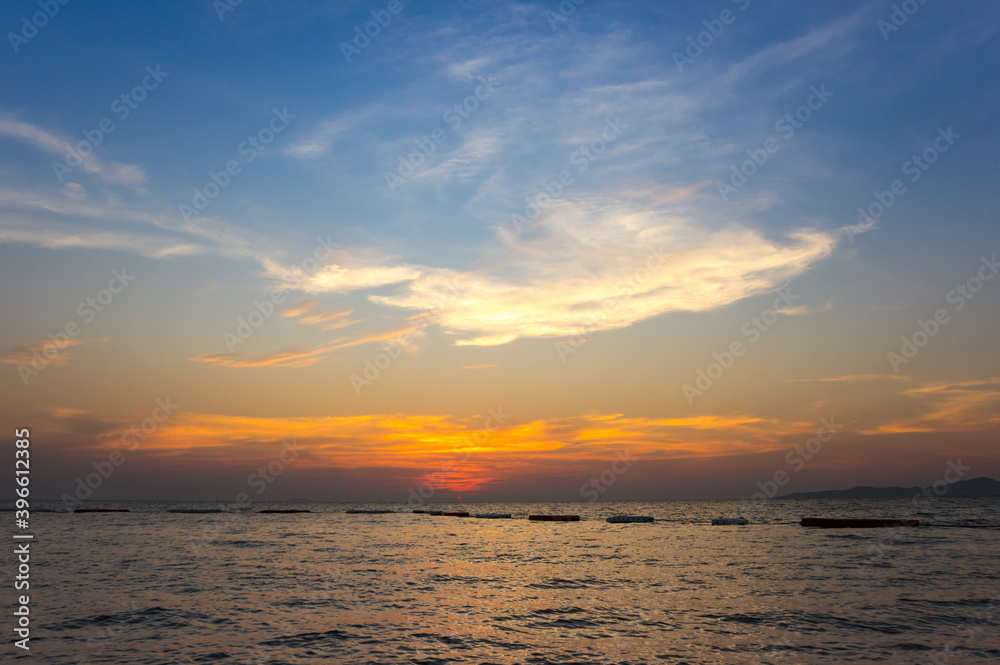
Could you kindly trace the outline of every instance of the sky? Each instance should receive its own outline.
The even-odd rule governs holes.
[[[316,2],[245,0],[155,3],[16,1],[0,8],[6,43],[0,50],[0,418],[12,451],[15,430],[30,429],[33,497],[70,500],[109,499],[391,501],[742,499],[858,485],[929,485],[944,478],[1000,476],[1000,354],[995,353],[1000,295],[997,200],[1000,183],[1000,8],[994,2],[597,2]],[[13,477],[13,455],[4,455],[4,483]]]

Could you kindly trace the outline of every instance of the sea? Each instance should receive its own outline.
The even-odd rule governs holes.
[[[86,507],[125,508],[127,513],[70,513],[59,502],[31,506],[30,591],[12,591],[19,564],[10,547],[2,562],[5,615],[3,662],[158,664],[410,663],[429,664],[710,663],[1000,663],[1000,498],[943,497],[919,503],[903,499],[770,500],[751,507],[736,501],[442,504],[253,503],[238,510],[221,503],[89,502]],[[891,517],[920,519],[919,528],[818,529],[799,526],[802,517]],[[30,594],[30,651],[14,647],[16,595]],[[412,513],[412,509],[509,513],[512,519],[480,519]],[[577,514],[578,522],[529,522],[528,514]],[[654,523],[612,524],[605,517],[621,514],[653,516]],[[742,515],[751,520],[746,526],[711,526],[712,518]],[[299,509],[309,513],[269,514],[260,509]],[[350,514],[349,509],[391,510],[385,514]]]

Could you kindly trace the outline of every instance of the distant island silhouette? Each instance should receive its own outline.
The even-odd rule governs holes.
[[[938,495],[933,488],[913,487],[883,487],[857,486],[852,488],[843,490],[831,490],[795,493],[777,497],[781,499],[814,499],[837,498],[909,498],[927,491],[933,496]],[[987,477],[979,477],[967,480],[961,480],[946,486],[948,491],[939,495],[949,497],[971,497],[978,496],[987,497],[1000,496],[1000,481]]]

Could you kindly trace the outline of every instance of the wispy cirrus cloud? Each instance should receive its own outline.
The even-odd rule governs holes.
[[[785,41],[769,45],[758,51],[751,56],[733,65],[723,76],[722,80],[729,83],[743,79],[750,75],[764,72],[776,66],[831,49],[844,54],[853,48],[854,44],[850,37],[864,17],[872,12],[872,7],[863,7],[846,17],[810,30],[804,35]]]
[[[319,299],[306,299],[298,302],[292,305],[285,310],[281,312],[281,316],[288,318],[294,318],[313,310],[319,303]]]
[[[227,367],[246,368],[273,367],[281,367],[302,368],[309,367],[329,358],[329,353],[337,348],[332,345],[325,345],[316,347],[305,347],[299,346],[270,353],[253,356],[240,353],[224,353],[204,354],[191,358],[193,361]]]
[[[294,279],[302,292],[310,294],[333,293],[347,293],[353,291],[376,288],[415,279],[426,271],[425,267],[403,263],[397,263],[395,258],[378,249],[370,247],[353,247],[328,252],[325,263],[316,270],[306,270],[297,266],[290,267],[277,262],[265,263],[265,268],[277,279]]]
[[[519,338],[568,336],[587,330],[609,330],[624,327],[672,311],[706,311],[777,289],[830,254],[837,241],[833,235],[816,230],[801,230],[778,242],[757,231],[736,226],[716,231],[702,230],[683,217],[647,210],[610,210],[569,204],[545,219],[528,241],[493,259],[489,268],[460,275],[448,270],[431,271],[405,284],[398,294],[370,297],[375,302],[411,310],[435,310],[436,319],[447,331],[460,334],[457,345],[499,345]],[[451,289],[452,297],[442,295]]]
[[[322,325],[323,331],[338,329],[359,323],[361,321],[349,318],[354,310],[347,310],[327,312],[320,312],[314,311],[320,302],[316,298],[299,302],[282,312],[283,317],[295,319],[299,323],[305,325]]]
[[[794,383],[798,382],[815,383],[839,383],[862,382],[885,381],[905,381],[909,378],[901,375],[870,373],[868,374],[859,374],[841,375],[829,377],[788,379],[787,382]]]
[[[904,416],[870,429],[865,434],[976,431],[992,429],[1000,426],[1000,378],[944,382],[929,382],[904,391],[900,394],[910,400],[912,415]]]
[[[23,365],[31,367],[41,359],[48,365],[65,366],[70,364],[70,349],[82,344],[106,342],[107,338],[82,339],[70,337],[57,342],[49,339],[43,340],[35,344],[14,347],[0,355],[0,362],[8,364]]]
[[[294,159],[313,159],[327,155],[340,139],[354,130],[365,120],[387,111],[387,107],[382,104],[373,104],[365,107],[343,112],[318,122],[306,135],[284,150],[285,155]]]
[[[79,154],[70,140],[26,122],[0,115],[0,134],[26,142],[57,157],[65,163],[65,158],[71,153],[80,155],[80,167],[83,171],[95,175],[107,184],[135,186],[147,180],[142,166],[117,162],[103,162],[92,154]]]
[[[333,352],[342,349],[371,343],[395,340],[401,337],[419,335],[430,322],[425,321],[416,324],[381,332],[359,334],[316,345],[299,345],[273,352],[254,356],[238,352],[204,354],[190,358],[192,361],[228,367],[244,368],[265,367],[280,367],[303,368],[334,359]]]

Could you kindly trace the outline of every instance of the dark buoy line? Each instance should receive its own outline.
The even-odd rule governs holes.
[[[797,522],[754,523],[761,526],[794,525],[822,529],[867,528],[871,529],[909,527],[971,529],[989,529],[1000,530],[1000,525],[978,524],[931,524],[908,518],[826,518],[806,517]],[[471,513],[467,511],[446,511],[434,509],[412,509],[411,514],[459,517],[474,517],[480,519],[520,519],[509,513]],[[638,523],[653,523],[657,521],[654,517],[642,515],[614,515],[605,518],[605,522],[615,524]],[[570,522],[582,521],[580,515],[564,515],[535,514],[526,516],[529,521]],[[746,517],[719,517],[710,519],[710,524],[714,526],[724,525],[739,526],[751,524]],[[74,513],[130,513],[130,508],[78,508],[70,511]],[[408,514],[401,511],[382,509],[347,509],[343,513],[372,515],[387,514]],[[174,514],[206,514],[228,512],[220,509],[198,509],[176,508],[163,511]],[[260,509],[256,514],[285,514],[312,513],[312,509]]]
[[[532,521],[580,521],[580,515],[529,515],[528,519]]]
[[[915,527],[920,525],[919,520],[911,519],[869,519],[847,518],[803,518],[800,523],[802,527],[836,528],[875,528],[898,527]]]

